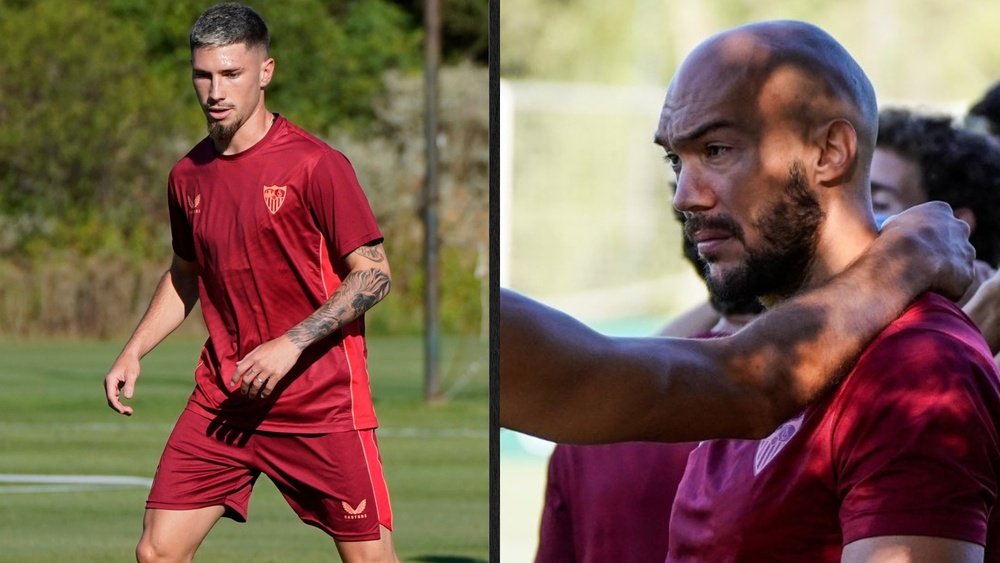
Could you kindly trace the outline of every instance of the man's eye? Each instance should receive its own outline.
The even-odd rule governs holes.
[[[715,145],[708,145],[705,150],[706,156],[711,157],[716,157],[722,155],[729,150],[729,146]]]
[[[664,159],[670,166],[676,170],[680,167],[680,159],[678,155],[674,153],[668,153],[664,155]]]

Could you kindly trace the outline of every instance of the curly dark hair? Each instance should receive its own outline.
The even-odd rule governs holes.
[[[1000,135],[1000,82],[997,82],[989,88],[982,98],[971,107],[968,112],[970,116],[977,116],[986,120],[989,132],[994,135]]]
[[[922,114],[907,109],[891,108],[880,111],[876,147],[894,151],[918,164],[929,200],[939,200],[949,203],[954,209],[967,208],[975,214],[976,226],[969,239],[976,250],[977,258],[997,267],[1000,256],[1000,145],[994,138],[956,126],[950,116]]]

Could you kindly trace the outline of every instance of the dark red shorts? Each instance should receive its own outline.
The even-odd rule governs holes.
[[[251,491],[261,472],[270,478],[302,521],[321,529],[338,541],[364,541],[380,539],[380,525],[392,530],[392,515],[374,430],[351,431],[304,435],[264,432],[246,432],[221,425],[186,409],[181,415],[165,446],[146,505],[147,509],[186,510],[222,505],[226,508],[226,516],[241,522],[245,522]]]

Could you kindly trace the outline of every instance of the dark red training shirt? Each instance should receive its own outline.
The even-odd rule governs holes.
[[[176,164],[169,176],[169,205],[174,253],[201,266],[199,293],[209,336],[195,371],[196,386],[187,408],[235,426],[269,431],[324,432],[372,428],[378,425],[372,405],[366,361],[363,317],[309,347],[268,399],[248,399],[228,384],[237,362],[256,347],[287,332],[327,301],[346,274],[342,258],[363,245],[383,238],[348,158],[279,115],[265,137],[251,148],[236,155],[218,155],[207,137]]]

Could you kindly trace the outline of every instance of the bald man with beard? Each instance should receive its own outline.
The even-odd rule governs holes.
[[[672,510],[668,561],[963,562],[983,561],[989,515],[996,501],[1000,456],[1000,375],[982,335],[949,299],[926,292],[866,346],[859,360],[836,387],[796,414],[764,440],[718,440],[704,443],[692,452]],[[709,290],[725,299],[757,296],[769,309],[847,270],[877,238],[868,177],[877,128],[876,97],[867,76],[843,47],[823,30],[804,22],[774,21],[752,24],[721,33],[698,46],[683,63],[669,87],[656,136],[678,177],[674,206],[686,215],[686,230],[707,265]]]

